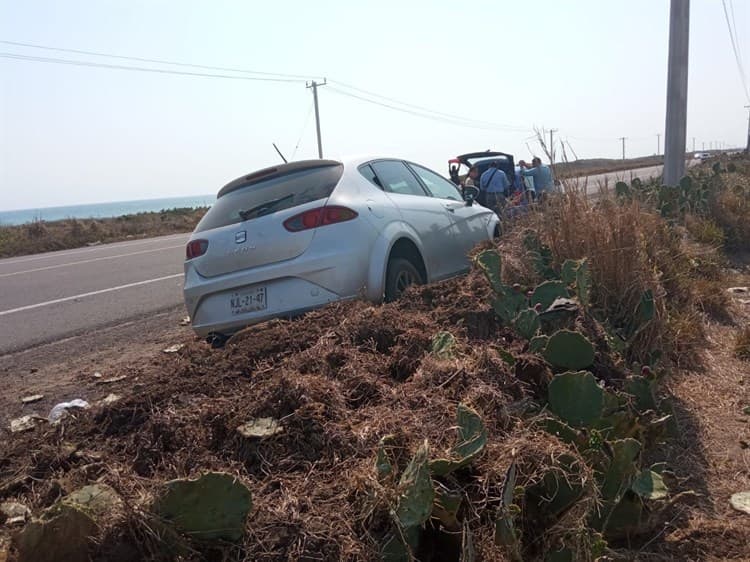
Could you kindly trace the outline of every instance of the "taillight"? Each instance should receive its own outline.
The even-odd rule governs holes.
[[[306,211],[287,219],[283,224],[286,229],[291,232],[297,232],[318,227],[352,220],[358,216],[357,212],[345,207],[337,206],[327,206]]]
[[[190,260],[197,257],[203,255],[207,251],[208,245],[208,240],[199,239],[197,240],[193,240],[188,243],[186,249],[186,259]]]

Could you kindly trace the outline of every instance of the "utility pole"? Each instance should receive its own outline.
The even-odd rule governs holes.
[[[625,160],[625,139],[626,141],[627,137],[621,137],[619,138],[622,142],[622,159]]]
[[[692,140],[692,151],[694,154],[695,150],[695,137],[693,137]]]
[[[747,142],[745,152],[749,154],[750,154],[750,105],[746,105],[748,106],[744,106],[748,111],[748,127]]]
[[[689,22],[690,0],[671,0],[670,15],[667,98],[665,147],[664,183],[669,186],[676,185],[684,174],[685,166],[685,154],[687,111],[688,64],[689,42]]]
[[[660,153],[660,140],[661,134],[657,134],[657,151],[656,155],[658,156]]]
[[[705,151],[705,142],[702,142],[702,151]]]
[[[555,164],[555,154],[554,147],[553,134],[559,130],[557,129],[551,129],[549,130],[550,142],[550,150],[549,148],[550,154],[551,164]]]
[[[314,81],[305,84],[307,88],[312,88],[313,92],[314,100],[314,105],[316,124],[317,137],[318,151],[318,155],[321,160],[323,157],[320,127],[319,111],[317,89],[319,86],[323,86],[327,84],[327,81],[324,77],[324,81],[322,83],[318,83]]]

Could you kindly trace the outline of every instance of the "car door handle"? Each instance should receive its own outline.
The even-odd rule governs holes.
[[[450,204],[445,203],[444,206],[446,210],[452,213],[455,213],[455,207]]]

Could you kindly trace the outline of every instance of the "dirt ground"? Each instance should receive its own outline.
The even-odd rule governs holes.
[[[539,481],[539,468],[566,451],[557,440],[524,422],[523,399],[534,394],[534,385],[549,375],[495,319],[486,284],[475,275],[412,292],[400,303],[375,308],[363,303],[336,304],[294,322],[273,322],[243,331],[220,350],[212,349],[180,324],[180,310],[1,358],[0,371],[5,380],[0,405],[2,429],[7,448],[0,453],[0,497],[18,499],[38,512],[72,489],[93,480],[105,481],[127,498],[148,498],[159,482],[212,468],[240,474],[253,488],[254,510],[242,553],[254,560],[370,560],[387,527],[386,493],[372,482],[374,452],[382,435],[393,435],[395,462],[402,470],[416,441],[427,438],[436,452],[452,446],[456,402],[470,403],[481,413],[491,436],[487,451],[464,487],[475,505],[494,505],[499,499],[508,465],[518,462],[520,486]],[[674,375],[668,384],[681,435],[663,454],[678,478],[677,489],[697,495],[675,505],[669,519],[635,544],[615,545],[628,560],[750,560],[750,516],[733,511],[728,502],[731,493],[750,489],[750,418],[741,412],[749,404],[750,364],[734,358],[729,347],[738,328],[750,320],[750,307],[737,299],[733,321],[710,325],[711,340],[702,367]],[[97,560],[139,560],[145,552],[160,553],[137,509],[104,536],[95,555]],[[111,393],[121,395],[115,404],[96,404],[91,413],[72,418],[58,429],[41,427],[29,433],[9,435],[8,419],[33,412],[45,415],[57,401],[76,398],[97,402]],[[237,436],[235,428],[249,419],[269,416],[283,421],[286,431],[279,437],[252,447]],[[503,560],[492,543],[491,522],[472,518],[478,560]],[[446,328],[457,337],[453,358],[439,359],[430,352],[433,335]],[[422,552],[423,560],[458,559],[449,543],[443,555]],[[208,550],[187,558],[219,560],[230,554]],[[522,358],[514,370],[503,361],[503,350]],[[20,398],[38,392],[44,400],[24,406]],[[750,276],[745,269],[731,283],[750,286]],[[173,354],[162,351],[175,342],[184,346]]]
[[[731,350],[739,328],[750,324],[750,302],[750,294],[735,295],[734,317],[726,323],[711,322],[708,327],[709,346],[704,353],[704,365],[691,372],[685,371],[675,374],[667,384],[674,401],[682,436],[670,450],[667,459],[680,471],[685,487],[697,491],[696,501],[681,513],[687,524],[668,533],[664,541],[687,559],[699,560],[750,559],[750,516],[735,511],[728,502],[733,493],[750,490],[750,416],[742,411],[750,405],[750,362],[737,359]],[[750,277],[746,269],[744,274],[736,275],[732,280],[732,286],[750,286]]]
[[[146,364],[163,349],[177,342],[192,340],[192,330],[179,324],[185,314],[183,305],[171,310],[40,346],[19,352],[0,355],[0,375],[3,381],[3,390],[0,394],[0,426],[7,428],[10,419],[20,416],[35,413],[46,416],[55,404],[77,398],[94,401],[111,393],[131,388],[137,381],[135,376],[113,383],[101,382],[127,370],[136,370],[139,363]],[[40,394],[45,398],[27,405],[21,402],[21,398]],[[98,371],[100,378],[93,377]]]

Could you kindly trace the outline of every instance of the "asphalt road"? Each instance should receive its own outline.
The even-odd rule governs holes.
[[[135,319],[183,306],[182,281],[184,250],[188,235],[182,234],[0,260],[0,355],[23,350],[45,343],[58,342],[66,338],[125,323]],[[661,174],[661,166],[588,177],[585,184],[589,193],[596,193],[600,183],[607,181],[611,186],[620,179],[629,180],[636,176],[644,179]],[[150,338],[149,334],[143,333],[142,338]]]
[[[107,326],[113,326],[139,317],[182,306],[182,276],[185,247],[189,234],[181,234],[0,260],[0,355],[55,341]]]
[[[614,184],[619,181],[624,181],[628,183],[637,177],[643,181],[660,176],[663,170],[663,165],[655,166],[595,175],[568,180],[568,182],[573,183],[578,182],[578,185],[586,187],[586,193],[590,195],[597,193],[601,186],[607,185],[610,189],[614,188]],[[688,165],[692,165],[691,161]]]

